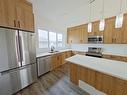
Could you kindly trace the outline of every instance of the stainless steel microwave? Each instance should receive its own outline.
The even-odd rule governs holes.
[[[89,36],[88,39],[88,43],[91,44],[103,44],[103,36]]]

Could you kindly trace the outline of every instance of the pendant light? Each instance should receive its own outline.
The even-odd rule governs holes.
[[[123,20],[122,7],[122,0],[120,0],[120,8],[119,13],[116,17],[115,26],[115,28],[121,28],[123,24]]]
[[[93,1],[90,0],[90,14],[89,19],[88,28],[88,32],[92,32],[92,28],[91,17],[91,4],[96,0],[91,0]]]
[[[104,13],[104,0],[102,2],[102,16],[100,21],[99,28],[100,31],[104,31],[105,26]]]

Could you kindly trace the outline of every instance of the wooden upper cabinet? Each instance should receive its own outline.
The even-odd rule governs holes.
[[[7,14],[5,16],[7,15],[7,20],[8,24],[6,25],[5,26],[5,27],[16,28],[17,28],[17,22],[16,18],[17,20],[16,7],[16,2],[17,4],[16,0],[5,0],[6,4],[6,6],[7,6],[5,10],[7,11]],[[2,26],[4,26],[3,24]]]
[[[17,10],[17,17],[18,23],[17,21],[19,28],[30,31],[34,31],[34,20],[33,9],[32,11],[33,7],[32,9],[32,4],[26,1],[19,0],[17,1],[21,3],[18,3]]]
[[[123,44],[127,44],[127,14],[124,15],[123,25],[124,29],[122,33],[122,42]]]
[[[71,43],[76,44],[80,44],[87,43],[87,25],[83,25],[79,26],[70,28],[68,28],[67,33],[68,39],[67,40],[69,41],[67,41],[70,45]]]
[[[105,31],[100,31],[99,28],[100,21],[94,21],[96,22],[92,22],[92,32],[88,32],[88,35],[91,36],[103,36],[103,32]]]
[[[0,26],[5,27],[19,29],[29,31],[34,31],[34,18],[33,13],[32,4],[28,2],[25,0],[0,0],[0,13],[1,11],[0,20]]]
[[[88,36],[87,29],[88,31],[87,27],[87,24],[84,24],[82,27],[82,43],[84,43],[84,44],[88,43]]]
[[[113,18],[106,19],[106,24],[104,34],[104,44],[122,44],[123,42],[123,33],[125,30],[125,24],[122,24],[124,25],[120,28],[115,28],[115,23],[116,17],[111,17]]]
[[[7,8],[6,0],[0,0],[0,26],[8,26],[8,20],[7,22],[8,18],[7,19],[8,16],[6,8]],[[10,0],[10,1],[11,1],[12,0]]]
[[[111,19],[106,19],[105,29],[104,34],[104,43],[107,44],[111,44],[115,41],[114,37],[114,33],[113,35],[114,31],[113,33],[115,26],[115,18],[109,18]]]

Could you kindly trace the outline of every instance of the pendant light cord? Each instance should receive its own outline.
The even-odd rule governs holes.
[[[102,2],[102,19],[104,19],[104,0]]]
[[[120,0],[120,5],[119,14],[123,13],[122,12],[122,0]]]
[[[90,5],[90,11],[89,22],[91,22],[91,2]]]

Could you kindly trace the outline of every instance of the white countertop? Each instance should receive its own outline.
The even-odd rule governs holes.
[[[84,55],[77,55],[73,56],[69,58],[66,59],[66,61],[82,66],[87,68],[92,69],[96,71],[102,72],[102,73],[106,74],[122,79],[127,81],[127,62],[124,62],[112,60],[100,58],[86,56]]]
[[[127,57],[127,53],[116,53],[108,52],[104,52],[101,54],[113,55],[120,56]]]
[[[51,53],[47,52],[38,54],[35,56],[38,58],[46,56],[50,56],[54,54],[62,53],[63,52],[70,51],[72,49],[66,49],[64,50],[60,50],[57,52]]]

